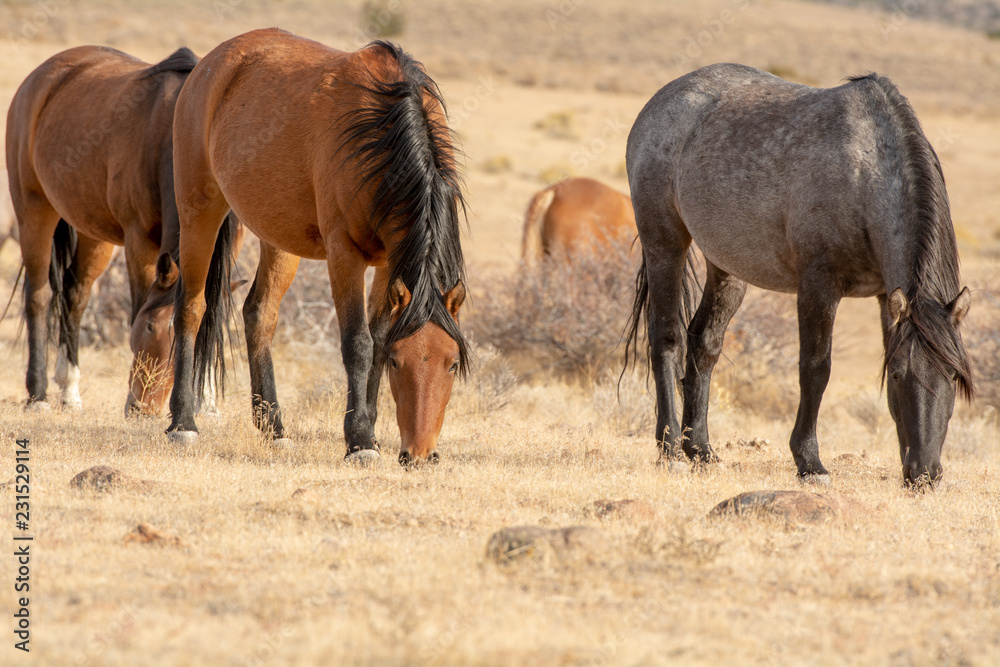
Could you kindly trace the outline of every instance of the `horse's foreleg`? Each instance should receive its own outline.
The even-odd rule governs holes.
[[[790,441],[790,446],[800,478],[827,482],[829,474],[820,460],[817,435],[818,414],[823,394],[830,378],[833,328],[839,299],[832,290],[824,287],[818,288],[806,279],[800,281],[797,304],[800,341],[800,360],[799,364],[800,400],[795,424]]]
[[[333,298],[339,321],[341,336],[341,349],[348,380],[348,396],[345,420],[346,457],[373,458],[379,451],[374,435],[373,423],[368,410],[367,388],[373,360],[373,342],[366,316],[364,285],[364,275],[367,265],[361,256],[351,250],[352,244],[348,238],[347,242],[334,242],[327,245],[328,265]],[[359,452],[374,452],[362,456]]]
[[[142,226],[138,224],[126,230],[125,245],[125,257],[130,289],[131,305],[129,321],[130,326],[134,321],[151,286],[156,278],[156,264],[160,253],[158,241],[152,239],[143,231]]]
[[[296,273],[300,258],[260,241],[260,259],[253,285],[244,303],[243,310],[251,383],[253,416],[255,425],[263,432],[272,434],[275,439],[284,438],[284,430],[276,392],[271,346],[277,323],[280,303],[291,284]]]
[[[390,309],[386,299],[386,295],[388,287],[388,270],[384,268],[376,269],[368,303],[369,328],[373,343],[373,364],[368,378],[367,393],[367,405],[371,422],[373,427],[377,421],[377,407],[382,369],[378,362],[380,355],[384,354],[383,347],[390,324]]]
[[[82,408],[82,401],[79,391],[80,372],[79,367],[79,334],[81,321],[90,297],[93,284],[107,268],[113,255],[114,245],[106,242],[79,235],[76,252],[70,270],[72,279],[64,278],[64,289],[68,290],[67,299],[68,309],[60,330],[59,350],[55,378],[62,390],[61,403],[65,406],[73,408]]]
[[[722,350],[724,335],[730,321],[742,302],[746,289],[746,283],[709,264],[705,289],[700,305],[689,326],[688,333],[688,353],[684,384],[683,426],[688,437],[683,444],[684,450],[689,457],[709,461],[715,458],[710,442],[707,423],[711,377]]]

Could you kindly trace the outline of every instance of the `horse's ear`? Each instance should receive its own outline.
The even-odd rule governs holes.
[[[947,307],[949,311],[953,325],[957,328],[966,316],[971,305],[971,294],[966,286],[961,291],[958,295]]]
[[[388,290],[388,294],[393,314],[405,308],[410,302],[411,298],[411,294],[400,277],[396,279]]]
[[[177,282],[179,275],[178,267],[171,257],[168,253],[162,253],[157,260],[156,269],[156,284],[160,289],[165,290],[170,288]]]
[[[888,299],[888,309],[892,326],[898,325],[901,321],[909,316],[909,306],[908,299],[900,288],[896,288],[890,295]]]
[[[466,295],[466,290],[463,281],[459,280],[453,288],[443,295],[445,306],[448,311],[457,322],[458,319],[458,312],[464,302]]]

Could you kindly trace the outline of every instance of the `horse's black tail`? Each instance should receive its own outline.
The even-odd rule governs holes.
[[[213,252],[205,289],[206,309],[195,341],[194,358],[194,386],[195,396],[202,397],[210,374],[214,373],[216,384],[215,389],[218,397],[223,394],[225,383],[225,340],[227,335],[232,338],[230,330],[230,318],[235,309],[230,284],[235,242],[237,235],[238,221],[231,211],[226,217],[219,231]]]
[[[640,358],[639,341],[641,330],[648,332],[650,315],[649,308],[649,288],[645,255],[644,250],[642,263],[637,271],[635,297],[631,314],[624,333],[625,345],[625,364],[619,382],[630,365],[637,366]],[[682,281],[682,297],[680,307],[680,318],[686,331],[694,315],[696,299],[700,296],[702,289],[697,273],[693,247],[688,250],[685,259],[685,265]],[[684,376],[686,353],[686,336],[682,336],[682,351],[678,359],[678,379]],[[648,350],[649,341],[647,340],[646,367],[649,371],[651,359]]]
[[[64,220],[60,219],[55,230],[52,245],[49,273],[49,284],[52,291],[48,321],[48,331],[50,340],[58,339],[59,344],[66,343],[66,337],[70,329],[70,317],[69,294],[77,283],[77,278],[72,268],[72,263],[76,253],[78,242],[77,231]]]

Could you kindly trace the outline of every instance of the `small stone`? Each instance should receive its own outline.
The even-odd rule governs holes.
[[[125,536],[124,543],[134,543],[155,545],[162,546],[173,546],[177,547],[184,546],[179,537],[166,535],[159,530],[147,523],[139,523],[135,530]]]
[[[834,520],[851,520],[872,514],[872,510],[862,503],[850,497],[834,492],[820,494],[806,491],[764,490],[743,493],[720,503],[709,512],[709,516],[744,515],[779,518],[791,524],[800,523],[816,523]]]
[[[88,469],[79,473],[70,480],[70,486],[79,489],[87,489],[99,492],[106,492],[114,490],[147,490],[156,486],[156,482],[133,478],[110,466],[100,465]]]
[[[588,516],[592,516],[602,519],[649,521],[656,519],[656,511],[650,503],[640,499],[605,500],[596,501],[586,506],[583,512]]]
[[[311,502],[315,502],[319,499],[318,495],[314,489],[307,487],[303,487],[296,490],[292,493],[292,498],[300,501]]]
[[[543,557],[547,555],[553,555],[559,558],[581,556],[591,559],[607,550],[608,540],[603,532],[592,527],[579,526],[551,529],[539,526],[516,526],[502,529],[493,534],[488,542],[486,552],[487,557],[500,563],[504,563],[521,558]]]

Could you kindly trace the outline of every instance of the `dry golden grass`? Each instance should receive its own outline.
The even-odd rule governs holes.
[[[797,526],[759,519],[707,519],[714,505],[745,490],[798,488],[787,443],[792,424],[785,390],[795,377],[770,377],[730,341],[718,375],[709,421],[724,464],[695,471],[657,468],[651,436],[652,399],[640,377],[626,378],[620,405],[610,375],[584,387],[542,375],[512,387],[496,357],[484,352],[484,371],[458,387],[447,414],[439,465],[406,472],[394,463],[398,441],[391,400],[384,396],[377,431],[385,451],[381,466],[361,470],[342,463],[343,370],[335,348],[286,341],[274,352],[278,386],[294,447],[275,450],[251,427],[244,361],[217,418],[202,418],[199,446],[181,451],[165,443],[165,419],[122,419],[130,355],[126,347],[82,351],[84,412],[24,412],[25,353],[10,319],[0,324],[0,447],[10,453],[15,437],[32,439],[32,660],[45,665],[659,664],[990,665],[1000,663],[1000,434],[996,412],[981,405],[957,410],[944,451],[945,481],[934,493],[912,494],[901,488],[896,438],[876,378],[880,342],[873,304],[844,302],[835,335],[834,374],[820,417],[821,454],[833,474],[833,489],[864,503],[871,512],[845,521]],[[405,29],[397,38],[438,77],[467,152],[471,232],[464,243],[473,266],[511,271],[517,260],[524,206],[543,178],[572,170],[627,189],[621,165],[628,125],[655,89],[679,74],[672,57],[725,9],[748,5],[688,66],[727,60],[780,69],[801,80],[834,86],[843,76],[874,69],[893,77],[913,101],[942,158],[969,284],[995,287],[1000,201],[999,43],[974,33],[910,20],[884,39],[878,25],[884,14],[777,0],[750,3],[642,0],[630,3],[464,3],[430,0],[405,3]],[[202,54],[230,35],[275,24],[346,49],[368,41],[357,1],[283,3],[101,0],[87,3],[0,2],[0,26],[16,34],[42,5],[58,7],[33,38],[8,43],[0,85],[3,108],[24,76],[49,55],[76,43],[106,43],[156,61],[184,42]],[[524,525],[597,527],[607,535],[607,550],[583,559],[548,557],[500,566],[485,558],[487,541],[501,527]],[[156,483],[100,493],[70,488],[71,477],[98,464]],[[598,499],[646,500],[657,516],[598,520],[587,508]],[[0,540],[11,545],[13,510],[10,486],[0,486]],[[2,556],[0,616],[11,621],[10,555]],[[18,259],[6,245],[0,258],[0,295],[6,298]],[[489,284],[470,276],[472,315]],[[534,125],[565,113],[570,132]],[[17,659],[9,644],[0,647],[0,665]],[[14,476],[6,453],[0,485]]]
[[[623,435],[612,419],[580,420],[581,389],[548,384],[545,416],[525,419],[539,394],[525,385],[515,389],[506,408],[484,412],[477,408],[474,382],[461,386],[451,405],[441,444],[443,464],[407,472],[393,462],[398,441],[392,419],[382,419],[383,464],[371,470],[345,466],[336,390],[325,399],[293,390],[329,381],[320,364],[281,357],[280,382],[295,439],[294,448],[274,451],[252,430],[243,381],[216,419],[203,419],[199,446],[182,452],[165,443],[162,419],[120,419],[127,358],[88,351],[84,367],[103,369],[82,384],[86,412],[34,415],[10,398],[0,404],[1,446],[11,451],[14,437],[31,438],[34,649],[39,664],[635,664],[739,662],[745,664],[991,664],[1000,656],[1000,516],[997,488],[997,422],[957,417],[945,452],[946,482],[935,493],[913,494],[901,489],[893,436],[876,437],[838,405],[824,411],[820,437],[836,490],[866,504],[872,512],[845,522],[790,527],[766,520],[705,518],[714,504],[745,490],[798,488],[787,447],[788,421],[755,421],[716,404],[712,422],[725,465],[694,472],[658,469],[649,437]],[[484,558],[487,540],[496,529],[521,525],[600,527],[609,537],[608,550],[587,561],[550,559],[500,566]],[[70,488],[71,477],[98,463],[158,484],[146,490],[99,493]],[[641,498],[656,508],[656,520],[596,520],[585,507],[598,499]],[[130,535],[144,522],[169,537],[147,543]],[[21,388],[8,373],[0,386],[3,396],[16,396]],[[12,518],[5,501],[2,536],[9,541]],[[754,435],[771,441],[746,444]]]

